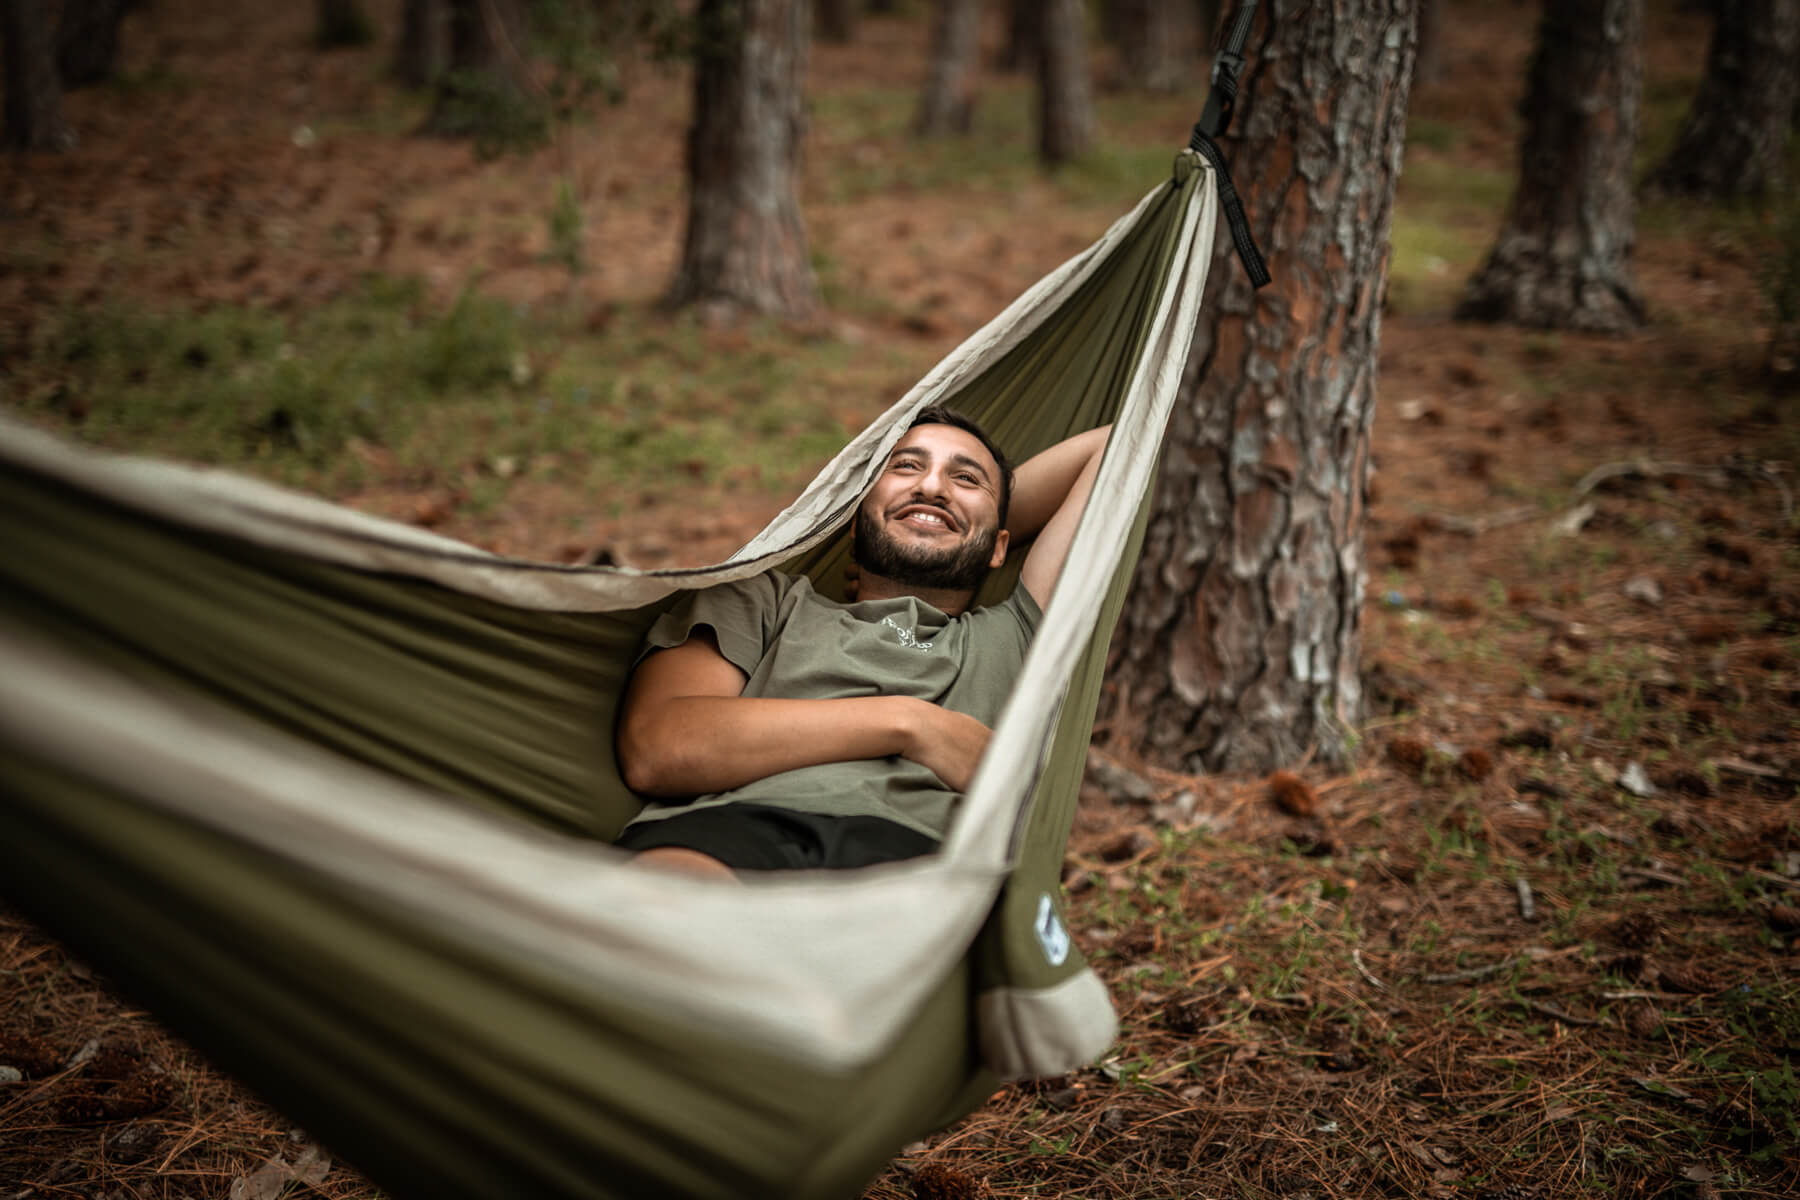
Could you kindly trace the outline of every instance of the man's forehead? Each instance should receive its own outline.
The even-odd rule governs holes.
[[[998,464],[993,455],[977,436],[956,426],[935,423],[917,426],[907,431],[895,448],[893,453],[911,449],[919,450],[937,457],[966,456],[972,458],[986,470],[998,473]]]

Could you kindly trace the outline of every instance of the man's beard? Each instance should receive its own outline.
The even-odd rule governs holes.
[[[912,546],[892,537],[865,506],[858,510],[854,526],[853,557],[861,570],[915,588],[974,593],[986,579],[998,534],[996,526],[956,545],[939,549]]]

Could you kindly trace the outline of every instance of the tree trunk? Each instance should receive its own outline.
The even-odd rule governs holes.
[[[116,67],[119,25],[128,6],[127,0],[64,0],[56,28],[56,50],[58,74],[64,89],[73,89],[105,81],[111,77]]]
[[[1415,71],[1415,87],[1431,86],[1443,82],[1444,0],[1420,0],[1418,16],[1418,47]]]
[[[1326,764],[1343,765],[1362,704],[1358,665],[1364,585],[1363,530],[1381,306],[1414,52],[1414,0],[1276,0],[1266,3],[1251,41],[1256,55],[1239,97],[1234,176],[1274,269],[1274,283],[1256,294],[1233,256],[1223,223],[1186,377],[1164,449],[1142,559],[1116,636],[1103,712],[1114,737],[1182,770],[1268,770],[1315,751]]]
[[[671,305],[699,303],[721,318],[746,310],[801,320],[815,312],[819,293],[808,258],[796,187],[804,132],[803,92],[808,51],[809,13],[806,0],[701,0],[695,15],[699,46],[694,66],[694,114],[686,145],[690,193],[683,257],[667,297]]]
[[[449,13],[444,0],[404,0],[401,31],[397,46],[393,69],[395,77],[406,86],[420,88],[432,86],[449,65]]]
[[[314,43],[320,50],[365,45],[374,39],[374,29],[359,0],[317,0]]]
[[[449,67],[435,79],[436,99],[423,131],[454,137],[471,136],[495,149],[532,142],[542,117],[531,114],[524,99],[524,15],[520,0],[443,0]]]
[[[1039,57],[1038,115],[1040,159],[1053,166],[1069,161],[1088,151],[1093,136],[1094,112],[1085,36],[1085,10],[1081,0],[1044,0],[1041,12],[1042,51]]]
[[[53,48],[49,6],[46,0],[0,0],[0,57],[4,64],[4,141],[10,149],[65,151],[73,146],[76,138],[62,116],[61,89]]]
[[[834,44],[849,44],[854,38],[860,0],[816,0],[818,33],[822,41]]]
[[[1631,165],[1637,140],[1643,22],[1641,0],[1559,0],[1544,7],[1525,100],[1519,183],[1495,247],[1456,307],[1457,319],[1514,323],[1529,327],[1618,334],[1640,327],[1646,317],[1630,267],[1635,218]]]
[[[938,0],[934,10],[930,64],[915,125],[916,132],[925,137],[970,131],[975,97],[981,11],[981,0]]]
[[[1114,0],[1115,36],[1120,53],[1121,87],[1160,94],[1181,91],[1204,92],[1208,69],[1198,55],[1194,21],[1197,10],[1190,0]]]
[[[1007,0],[1007,40],[995,65],[1001,70],[1008,72],[1036,69],[1042,45],[1042,0]]]
[[[1685,119],[1674,150],[1652,174],[1646,186],[1669,193],[1721,198],[1758,197],[1782,189],[1787,138],[1800,91],[1800,0],[1720,0],[1703,80]]]

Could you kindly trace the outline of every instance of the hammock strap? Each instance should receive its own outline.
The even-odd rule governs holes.
[[[1238,6],[1232,25],[1216,57],[1212,71],[1210,94],[1199,120],[1193,128],[1189,145],[1212,165],[1216,173],[1219,204],[1227,220],[1235,248],[1255,289],[1271,282],[1266,262],[1255,242],[1241,198],[1233,182],[1223,153],[1215,141],[1228,127],[1235,108],[1239,76],[1245,61],[1242,54],[1257,5],[1256,0],[1246,0]]]

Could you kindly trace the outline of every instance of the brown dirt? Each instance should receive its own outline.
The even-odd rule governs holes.
[[[869,1196],[1334,1196],[1785,1195],[1800,1181],[1793,1157],[1748,1163],[1770,1117],[1709,1083],[1693,1055],[1729,1035],[1721,994],[1755,982],[1794,989],[1800,751],[1800,555],[1788,503],[1795,411],[1758,398],[1762,319],[1748,255],[1707,238],[1642,238],[1638,272],[1657,324],[1641,337],[1611,342],[1395,317],[1385,323],[1365,654],[1372,708],[1360,769],[1333,779],[1303,765],[1284,780],[1185,778],[1114,753],[1154,782],[1151,805],[1089,789],[1070,849],[1076,936],[1119,997],[1124,1031],[1111,1069],[1002,1089],[975,1117],[907,1150]],[[0,327],[21,338],[65,306],[100,302],[314,306],[370,270],[422,276],[445,299],[477,270],[489,292],[601,308],[653,299],[678,254],[684,86],[675,74],[639,69],[627,105],[576,133],[567,149],[585,194],[605,199],[590,221],[591,272],[576,285],[539,260],[557,153],[481,165],[460,145],[402,136],[424,109],[381,82],[379,50],[317,55],[305,46],[310,8],[162,0],[127,19],[125,71],[141,85],[69,96],[81,153],[0,162],[0,231],[48,248],[39,266],[0,274]],[[296,1156],[288,1125],[245,1098],[18,918],[0,919],[0,1059],[23,1077],[0,1087],[0,1184],[24,1195],[217,1195],[278,1152]],[[810,232],[894,318],[862,318],[861,337],[948,347],[1098,230],[1032,191],[980,213],[920,190],[839,203],[809,195]],[[517,552],[563,559],[606,543],[645,563],[713,561],[761,527],[774,502],[641,509],[568,542],[569,497],[518,490],[498,518],[459,513],[440,496],[395,483],[354,498],[359,505]],[[1509,163],[1530,22],[1518,5],[1460,6],[1446,77],[1414,110],[1476,120],[1475,156]],[[857,46],[815,50],[816,90],[913,86],[922,22],[866,20]],[[1694,70],[1695,17],[1667,14],[1652,26],[1652,77]],[[1676,1149],[1638,1134],[1615,1105],[1681,1106],[1703,1133]],[[1304,934],[1345,952],[1297,969],[1285,993],[1252,982]],[[1251,894],[1267,909],[1306,899],[1264,942],[1235,931]],[[1626,867],[1604,905],[1574,890],[1584,855]],[[1637,760],[1657,790],[1652,812],[1621,808],[1616,773]],[[812,145],[812,162],[876,162],[895,145]],[[1161,840],[1186,791],[1214,833]],[[1119,918],[1118,899],[1148,887],[1167,897],[1165,917]],[[1108,136],[1179,136],[1191,114],[1182,101],[1160,131],[1110,130]],[[341,1166],[317,1190],[346,1198],[369,1190]],[[1202,947],[1175,939],[1167,912],[1218,935]],[[1524,920],[1513,876],[1535,881],[1536,920]],[[1720,902],[1712,879],[1739,880],[1742,908]],[[1591,503],[1567,535],[1550,526]],[[1579,494],[1588,471],[1620,466]],[[1342,928],[1363,931],[1350,958]]]

